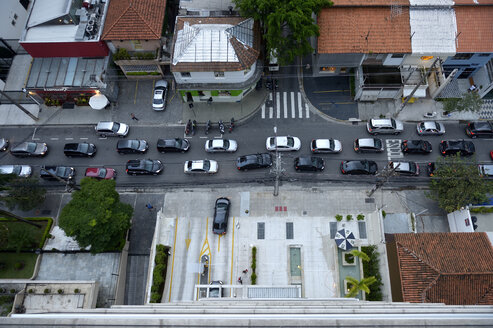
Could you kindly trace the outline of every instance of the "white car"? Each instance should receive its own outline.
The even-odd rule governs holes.
[[[31,176],[32,172],[32,167],[28,165],[0,165],[0,174],[14,174],[19,177],[24,177],[26,178]]]
[[[425,121],[417,124],[417,131],[418,135],[443,135],[445,132],[445,128],[443,124],[438,122],[432,121]]]
[[[123,123],[107,121],[99,121],[95,128],[96,133],[102,137],[114,136],[123,137],[127,136],[127,135],[129,131],[129,127],[127,124]]]
[[[313,139],[311,143],[311,151],[314,153],[337,153],[342,152],[342,145],[340,141],[339,140],[331,139]]]
[[[195,160],[193,161],[186,161],[184,165],[184,173],[189,174],[198,174],[205,173],[210,174],[217,173],[218,169],[218,165],[217,161],[211,160]]]
[[[299,138],[290,136],[279,136],[275,137],[270,137],[266,139],[266,149],[270,151],[275,151],[277,146],[277,151],[296,151],[300,149],[301,147],[301,142]]]
[[[205,151],[208,152],[235,152],[237,149],[237,143],[235,140],[221,139],[211,139],[206,141],[205,146]]]
[[[168,82],[165,80],[158,80],[155,84],[153,96],[153,109],[156,111],[163,111],[166,107],[166,101],[168,89]]]

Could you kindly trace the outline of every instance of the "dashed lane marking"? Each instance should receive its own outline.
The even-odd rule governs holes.
[[[386,142],[387,154],[388,160],[391,161],[392,159],[403,158],[404,156],[402,152],[401,151],[401,139],[386,139],[385,142]]]

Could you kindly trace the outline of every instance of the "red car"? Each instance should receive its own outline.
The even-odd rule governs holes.
[[[493,151],[491,151],[490,153],[490,157],[492,158],[493,161]]]
[[[111,168],[95,167],[90,167],[86,169],[85,176],[87,177],[91,177],[99,179],[115,179],[117,174],[115,170]]]

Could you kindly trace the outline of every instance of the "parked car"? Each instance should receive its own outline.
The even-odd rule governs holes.
[[[86,177],[90,177],[95,178],[100,180],[105,179],[115,179],[117,175],[117,173],[114,169],[110,168],[98,167],[90,167],[86,169],[85,174]]]
[[[41,157],[46,155],[48,151],[48,148],[46,143],[29,142],[22,142],[16,146],[12,148],[11,147],[10,153],[15,156],[20,157]]]
[[[462,156],[469,156],[474,154],[475,150],[475,146],[471,141],[457,140],[446,140],[440,142],[439,149],[442,156],[454,155],[458,153]]]
[[[126,170],[127,174],[132,175],[156,175],[162,172],[164,168],[163,164],[160,160],[142,159],[137,160],[129,160],[126,165]]]
[[[393,168],[396,173],[400,175],[403,175],[418,176],[420,172],[418,163],[412,162],[389,162],[389,167]]]
[[[222,197],[216,200],[215,207],[213,223],[212,232],[215,234],[219,234],[223,235],[226,234],[229,216],[230,202],[228,198]]]
[[[493,138],[493,125],[491,122],[485,121],[475,121],[477,122],[472,122],[468,123],[466,128],[465,130],[467,135],[472,138]]]
[[[158,139],[157,144],[157,150],[162,153],[175,152],[181,152],[183,153],[189,150],[190,146],[190,142],[186,139],[179,138],[175,138],[173,139]]]
[[[163,111],[166,107],[166,101],[168,89],[168,82],[165,80],[157,80],[155,84],[154,90],[153,103],[153,109],[156,111]]]
[[[64,149],[64,154],[68,157],[92,157],[96,154],[96,150],[97,150],[95,145],[91,143],[87,143],[83,142],[85,143],[69,143],[65,144]]]
[[[331,139],[313,139],[311,142],[311,151],[314,153],[338,153],[342,152],[342,144],[339,140]]]
[[[417,124],[417,131],[418,135],[443,135],[445,132],[445,128],[443,124],[438,122],[432,121],[425,121]]]
[[[235,140],[221,139],[211,139],[206,141],[205,146],[205,151],[208,152],[235,152],[237,149],[237,143]]]
[[[214,285],[219,286],[214,288],[210,287],[209,290],[209,298],[216,298],[223,297],[223,290],[221,286],[223,285],[223,281],[217,280],[216,281],[212,281],[211,280],[210,285]]]
[[[252,169],[264,168],[272,166],[272,155],[268,153],[259,153],[257,154],[253,154],[241,156],[237,158],[236,162],[236,166],[238,170],[246,171]]]
[[[144,154],[147,152],[148,148],[148,144],[146,140],[134,139],[128,139],[126,140],[119,140],[117,144],[117,152],[120,154]]]
[[[360,139],[356,139],[354,142],[354,151],[359,153],[364,152],[383,152],[384,148],[384,145],[381,139],[377,138],[362,138]]]
[[[0,165],[0,174],[5,175],[9,174],[13,174],[19,177],[24,177],[26,178],[31,176],[32,172],[32,167],[28,165]]]
[[[9,140],[5,138],[0,138],[0,151],[2,152],[7,150],[9,145]]]
[[[184,165],[184,173],[189,174],[194,174],[198,173],[199,174],[203,173],[212,174],[217,173],[218,169],[218,165],[217,161],[213,160],[193,160],[191,161],[186,161]]]
[[[114,122],[105,121],[101,121],[96,125],[95,129],[96,133],[102,137],[114,136],[123,137],[127,136],[129,131],[129,127],[128,125],[124,123]]]
[[[368,160],[350,160],[341,162],[340,168],[342,174],[361,175],[376,175],[378,168],[376,162]]]
[[[483,165],[478,165],[478,169],[481,176],[484,176],[489,177],[493,176],[493,164],[481,164]]]
[[[40,177],[47,180],[57,181],[58,179],[56,177],[66,181],[71,180],[74,178],[75,174],[75,170],[73,167],[63,166],[42,166],[40,170]]]
[[[430,142],[423,140],[404,140],[401,144],[401,151],[406,154],[427,154],[432,152],[432,146]]]
[[[367,124],[367,130],[370,134],[374,135],[381,134],[393,134],[397,135],[403,131],[404,127],[401,121],[395,120],[391,118],[386,118],[380,119],[371,119]]]
[[[270,137],[266,139],[266,146],[267,150],[271,151],[275,151],[277,147],[278,152],[279,151],[296,151],[300,149],[301,147],[301,143],[300,139],[296,137],[286,136],[278,136],[276,137]]]
[[[296,171],[320,171],[324,170],[325,166],[325,162],[324,161],[321,157],[309,156],[301,156],[303,157],[298,157],[294,159],[294,166]]]

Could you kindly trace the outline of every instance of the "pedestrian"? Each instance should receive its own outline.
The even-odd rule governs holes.
[[[146,206],[146,208],[150,211],[154,208],[151,203],[147,203]]]
[[[246,269],[242,271],[244,273],[242,274],[247,274],[248,273],[248,269]]]
[[[241,285],[242,283],[242,278],[240,277],[239,276],[238,281]]]
[[[139,121],[139,120],[135,115],[134,113],[129,114],[131,115],[132,120],[134,120]]]
[[[208,106],[209,105],[212,105],[213,99],[211,96],[207,101]]]
[[[194,104],[190,102],[189,104],[189,108],[192,109],[193,109],[194,105]]]

